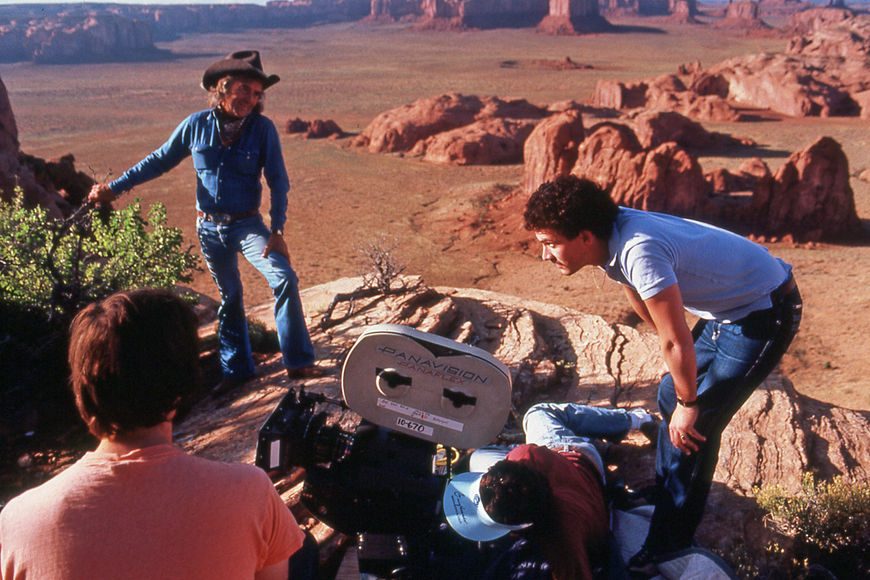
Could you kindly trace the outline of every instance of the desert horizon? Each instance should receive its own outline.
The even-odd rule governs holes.
[[[635,80],[673,72],[681,65],[700,60],[705,67],[734,56],[783,50],[787,39],[739,37],[697,25],[680,25],[657,19],[611,19],[631,31],[560,37],[537,34],[532,28],[455,32],[417,32],[407,23],[378,24],[344,23],[301,29],[189,35],[157,45],[175,56],[168,61],[69,65],[1,64],[0,72],[15,114],[22,151],[49,159],[72,152],[78,169],[103,180],[109,172],[115,177],[161,144],[186,115],[205,108],[205,92],[198,86],[202,72],[212,61],[240,48],[259,48],[266,71],[281,75],[282,81],[268,91],[265,113],[281,130],[288,119],[331,119],[350,135],[358,134],[377,114],[421,98],[447,93],[522,98],[541,106],[567,100],[588,101],[597,79]],[[349,139],[307,140],[281,132],[281,138],[292,186],[285,235],[303,289],[360,273],[358,246],[383,236],[396,241],[395,257],[430,285],[477,288],[570,307],[614,321],[624,319],[629,309],[618,287],[599,272],[582,271],[567,279],[539,260],[539,250],[529,233],[524,243],[505,245],[487,234],[466,238],[438,229],[442,219],[519,187],[522,165],[446,167],[399,155],[376,155],[349,146]],[[802,329],[782,366],[782,372],[802,394],[853,409],[870,410],[865,380],[870,364],[862,354],[868,345],[860,324],[870,319],[866,290],[870,250],[864,244],[807,244],[767,243],[772,253],[793,264],[806,305]],[[854,118],[791,118],[767,114],[761,122],[703,123],[708,129],[756,140],[757,154],[775,171],[793,153],[825,135],[837,139],[848,157],[857,212],[866,228],[870,205],[870,184],[856,177],[870,166],[870,122]],[[167,205],[169,224],[180,227],[194,247],[193,173],[186,161],[169,174],[120,198],[121,205],[140,197],[144,206],[157,201]],[[265,284],[245,266],[247,306],[272,300]],[[745,159],[738,154],[702,157],[703,168],[736,167]],[[216,299],[216,290],[207,272],[198,272],[191,287]],[[539,64],[567,58],[588,68],[562,71]]]

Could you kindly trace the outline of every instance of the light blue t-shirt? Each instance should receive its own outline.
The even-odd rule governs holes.
[[[644,301],[676,283],[679,287],[685,309],[704,319],[734,322],[755,311],[772,307],[770,293],[785,281],[792,269],[790,265],[772,256],[766,248],[743,237],[711,225],[669,215],[621,207],[609,243],[609,261],[603,268],[611,279],[635,289]]]

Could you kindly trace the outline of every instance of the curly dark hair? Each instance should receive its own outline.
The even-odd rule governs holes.
[[[555,520],[555,500],[546,476],[538,470],[525,463],[507,460],[501,460],[493,465],[481,479],[479,489],[481,501],[486,511],[495,521],[509,525],[532,523],[536,529],[551,527]]]
[[[524,214],[525,226],[527,230],[552,230],[569,239],[574,239],[582,231],[589,231],[599,239],[607,241],[610,237],[619,209],[608,192],[590,180],[570,175],[559,177],[540,186],[532,195],[527,202]]]

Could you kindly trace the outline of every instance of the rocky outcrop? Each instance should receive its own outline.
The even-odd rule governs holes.
[[[676,143],[668,142],[649,149],[643,147],[632,130],[627,125],[605,122],[589,129],[586,139],[579,145],[577,162],[570,173],[589,179],[610,190],[611,195],[618,204],[645,210],[662,212],[685,216],[697,216],[703,199],[698,193],[705,191],[705,182],[701,168],[697,161]]]
[[[732,58],[707,69],[696,78],[694,86],[698,89],[715,85],[719,88],[727,87],[727,94],[722,96],[740,105],[766,109],[789,116],[797,117],[818,116],[822,117],[839,116],[852,116],[860,113],[855,102],[832,70],[819,70],[812,62],[782,54],[757,54],[749,56]]]
[[[523,144],[535,123],[547,115],[547,110],[520,99],[506,100],[495,97],[480,97],[450,93],[436,97],[420,99],[412,103],[382,113],[371,122],[353,142],[355,146],[364,147],[374,153],[409,152],[437,162],[459,164],[520,162]]]
[[[694,151],[723,149],[755,145],[754,140],[743,138],[738,138],[728,135],[707,130],[699,123],[687,117],[673,111],[652,110],[643,112],[631,118],[631,122],[639,141],[644,148],[652,148],[667,142],[674,142],[683,147]]]
[[[551,180],[560,175],[567,175],[576,163],[578,147],[585,135],[580,112],[576,110],[568,110],[545,119],[537,125],[524,143],[524,161],[522,181],[523,191],[532,192],[541,184]]]
[[[567,112],[543,122],[527,141],[522,190],[529,195],[543,183],[561,175],[572,174],[590,179],[607,189],[620,205],[696,218],[764,239],[788,238],[800,241],[809,241],[853,239],[864,235],[856,212],[847,158],[839,144],[831,138],[821,138],[804,150],[796,152],[774,175],[760,159],[748,159],[735,173],[720,168],[705,173],[697,160],[697,152],[709,148],[751,145],[751,141],[704,131],[699,125],[674,113],[645,112],[632,122],[602,122],[589,128],[584,136],[580,118]],[[576,159],[572,168],[568,169],[570,159]],[[574,142],[581,138],[575,153]]]
[[[863,230],[855,209],[854,195],[850,185],[848,161],[839,143],[828,137],[822,137],[805,150],[795,152],[771,179],[761,181],[754,191],[752,208],[761,223],[760,230],[771,236],[793,235],[800,239],[818,240],[828,238],[847,239],[858,235]]]
[[[468,125],[436,134],[418,142],[411,151],[411,155],[422,155],[424,160],[435,163],[455,165],[490,165],[523,163],[523,144],[537,122],[525,119],[486,118]]]
[[[304,121],[298,118],[294,118],[287,121],[285,125],[286,132],[290,134],[301,134],[305,139],[318,138],[339,138],[345,135],[344,131],[340,128],[336,122],[332,120],[324,120]]]
[[[0,78],[0,197],[5,200],[11,199],[17,186],[23,191],[25,202],[30,205],[38,204],[45,208],[52,217],[61,217],[69,212],[72,206],[80,205],[94,181],[84,174],[75,170],[73,155],[68,155],[54,161],[47,161],[22,153],[19,147],[17,127],[5,86]]]
[[[818,9],[796,13],[788,29],[794,34],[784,53],[764,53],[730,58],[706,69],[681,67],[677,74],[630,82],[598,80],[591,102],[595,106],[626,110],[638,108],[657,109],[677,112],[697,120],[722,121],[748,120],[754,118],[739,109],[760,109],[795,117],[870,116],[870,16],[853,14],[845,10]],[[727,17],[714,25],[735,27],[743,32],[766,27],[758,18],[758,5],[750,2],[733,2],[728,5]]]
[[[682,78],[678,75],[664,75],[649,80],[630,83],[611,80],[600,80],[596,83],[591,102],[592,106],[619,110],[640,109],[656,109],[676,112],[697,120],[720,122],[741,121],[745,116],[725,100],[725,95],[715,94],[704,94],[687,88]]]
[[[519,419],[530,405],[541,400],[582,402],[594,405],[655,408],[655,394],[662,367],[658,342],[653,334],[570,309],[486,291],[451,288],[431,288],[411,282],[407,293],[361,299],[354,315],[325,332],[318,329],[314,318],[309,325],[317,351],[323,354],[324,378],[306,381],[304,390],[338,400],[341,396],[339,377],[343,357],[366,326],[381,323],[403,324],[483,348],[509,367],[512,383],[512,409],[504,430],[495,441],[515,441],[520,431]],[[728,555],[736,546],[758,556],[776,536],[758,523],[759,512],[752,498],[754,486],[780,485],[791,491],[802,473],[813,472],[824,478],[839,474],[848,482],[866,482],[870,471],[870,443],[866,438],[870,414],[832,406],[799,395],[787,379],[774,373],[749,398],[724,431],[712,492],[697,538],[702,545]],[[256,378],[224,398],[205,400],[176,426],[175,438],[183,448],[200,456],[229,461],[253,462],[257,431],[288,389],[279,354],[263,363]],[[654,481],[655,448],[641,436],[632,434],[622,443],[610,446],[606,455],[608,479],[639,488]],[[335,532],[322,524],[299,503],[297,485],[305,475],[300,471],[276,483],[298,518],[324,546]],[[359,287],[361,279],[344,279],[301,291],[306,313],[321,313],[336,295]],[[249,315],[272,325],[271,304],[249,311]],[[340,424],[353,424],[353,413],[345,412],[332,418]]]

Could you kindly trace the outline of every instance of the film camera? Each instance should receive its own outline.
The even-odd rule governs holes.
[[[298,466],[307,469],[301,500],[310,511],[335,530],[357,537],[357,555],[361,575],[391,578],[469,578],[469,561],[480,555],[468,555],[473,546],[447,528],[440,503],[445,486],[455,470],[459,470],[468,450],[491,443],[503,428],[510,408],[511,383],[508,368],[484,350],[403,326],[386,324],[371,326],[359,337],[345,359],[341,377],[342,401],[331,400],[322,395],[288,392],[259,431],[255,464],[273,474],[286,473]],[[363,419],[351,431],[328,421],[330,415],[323,405],[337,405],[351,409]]]

